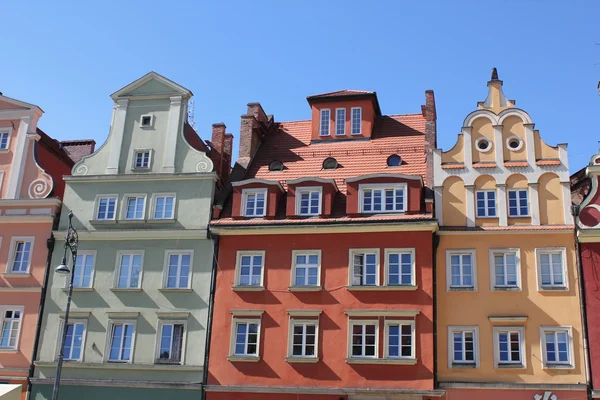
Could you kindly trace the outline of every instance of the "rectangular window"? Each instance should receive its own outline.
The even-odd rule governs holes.
[[[378,323],[371,321],[350,321],[350,357],[362,357],[377,358],[377,347]]]
[[[351,265],[350,269],[351,275],[351,286],[375,286],[379,284],[379,249],[369,249],[367,250],[350,250]]]
[[[509,217],[520,217],[529,216],[528,197],[528,189],[520,189],[516,190],[508,190],[509,212]]]
[[[496,217],[496,190],[481,190],[476,192],[476,215],[478,218],[487,217]]]
[[[22,240],[16,240],[13,244],[13,252],[11,260],[11,266],[10,273],[29,273],[33,245],[32,241]]]
[[[108,362],[130,362],[132,358],[134,331],[134,326],[132,323],[116,322],[112,324],[110,338],[110,350],[108,358]]]
[[[160,331],[159,353],[156,362],[166,364],[180,364],[182,360],[183,337],[184,333],[184,323],[166,323],[161,325]]]
[[[298,252],[294,251],[293,254],[294,259],[293,262],[293,275],[294,279],[293,284],[295,286],[318,286],[320,283],[319,274],[320,276],[320,251],[308,252]]]
[[[322,136],[330,136],[330,118],[331,118],[329,109],[321,109],[320,112],[320,128],[319,135]]]
[[[387,339],[386,357],[393,358],[414,358],[414,322],[386,321],[386,341]]]
[[[74,275],[73,280],[73,284],[74,288],[91,288],[93,279],[95,260],[95,252],[87,252],[79,251],[78,255],[77,255],[75,267],[73,271]]]
[[[475,250],[459,251],[455,250],[453,251],[448,251],[446,259],[447,261],[447,272],[448,288],[457,289],[470,289],[475,288]]]
[[[292,334],[291,352],[290,357],[298,357],[317,358],[317,336],[318,326],[316,321],[306,321],[292,320],[291,324]]]
[[[2,327],[0,335],[0,349],[16,350],[18,347],[18,342],[23,311],[14,309],[10,310],[2,310]]]
[[[341,109],[336,109],[336,135],[345,135],[346,110],[345,108],[339,108]]]
[[[561,367],[572,367],[572,341],[571,328],[567,327],[541,327],[541,336],[543,344],[544,360],[544,365],[546,368]]]
[[[142,270],[143,254],[138,252],[139,253],[123,253],[119,254],[119,264],[118,273],[117,288],[121,288],[125,289],[132,288],[140,288]]]
[[[235,334],[235,339],[233,353],[234,355],[243,356],[258,356],[258,345],[260,324],[260,320],[247,321],[239,320],[234,322]]]
[[[143,150],[139,151],[135,151],[135,168],[141,168],[145,169],[149,168],[150,158],[150,151],[148,150]]]
[[[251,252],[247,253],[238,253],[237,267],[238,273],[237,286],[256,286],[261,287],[263,282],[262,275],[263,277],[264,257],[264,252],[258,252],[254,253]]]
[[[98,197],[98,204],[96,218],[98,220],[111,220],[115,219],[115,213],[116,209],[117,197],[109,197]]]
[[[67,330],[64,351],[64,359],[70,361],[81,361],[83,354],[83,346],[85,330],[85,323],[69,323],[67,326]]]
[[[243,196],[244,216],[249,217],[265,216],[266,207],[267,189],[261,189],[255,190],[251,189],[243,190]]]
[[[0,135],[0,148],[1,150],[5,150],[8,149],[9,140],[10,134],[10,132],[1,132]]]
[[[130,197],[127,197],[126,206],[126,214],[125,219],[134,220],[140,220],[144,218],[145,210],[145,202],[146,198],[141,196],[134,196]]]
[[[322,188],[298,188],[296,191],[296,213],[299,215],[315,216],[321,214],[321,202]]]
[[[517,365],[522,366],[524,363],[523,353],[524,345],[524,327],[493,327],[496,350],[496,365]]]
[[[406,184],[389,186],[360,185],[361,198],[362,202],[362,212],[366,213],[389,212],[404,212],[406,209],[405,192],[406,194]]]
[[[536,254],[538,269],[538,279],[540,289],[566,289],[567,287],[566,271],[565,266],[565,253],[566,249],[563,248],[559,249],[536,249]]]
[[[351,134],[354,135],[359,135],[361,134],[362,114],[362,108],[358,107],[359,108],[352,108],[351,112],[352,118],[352,127]]]
[[[385,249],[386,257],[387,285],[415,285],[414,266],[414,249]]]
[[[154,210],[153,219],[174,219],[174,207],[175,197],[172,195],[157,195],[154,199]]]
[[[449,351],[451,364],[470,365],[476,366],[478,362],[477,348],[478,344],[478,331],[477,327],[449,327]]]
[[[166,288],[188,289],[190,285],[191,264],[192,256],[191,252],[167,252],[168,265],[167,272]]]
[[[494,274],[494,286],[496,289],[511,288],[516,288],[520,287],[520,276],[519,256],[517,251],[505,250],[501,251],[492,251]]]

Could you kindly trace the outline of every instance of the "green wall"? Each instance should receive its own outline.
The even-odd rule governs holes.
[[[201,396],[201,390],[180,389],[148,388],[138,388],[87,386],[81,386],[61,385],[59,393],[59,400],[133,400],[137,399],[150,400],[162,400],[166,399],[171,400],[199,400]],[[51,400],[52,397],[53,385],[32,385],[31,400]]]

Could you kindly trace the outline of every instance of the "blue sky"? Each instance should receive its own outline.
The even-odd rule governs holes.
[[[88,1],[4,0],[1,7],[2,25],[0,40],[4,60],[0,64],[0,89],[5,95],[39,105],[45,112],[39,126],[56,139],[94,138],[100,145],[107,138],[112,106],[109,95],[152,69],[194,91],[196,128],[203,138],[209,138],[212,122],[225,122],[235,137],[234,148],[239,142],[240,115],[245,113],[247,102],[258,101],[279,121],[309,119],[306,96],[346,88],[376,90],[384,114],[419,112],[426,88],[435,90],[438,114],[438,145],[446,150],[454,144],[465,116],[487,95],[486,85],[492,67],[498,67],[506,95],[529,113],[547,144],[568,143],[571,172],[581,169],[598,149],[600,125],[600,97],[596,88],[600,75],[600,1],[517,0],[471,1],[345,1],[341,0],[269,1],[129,1],[118,0]]]

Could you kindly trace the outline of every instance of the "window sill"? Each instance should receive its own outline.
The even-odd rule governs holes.
[[[314,285],[316,286],[290,286],[289,285],[288,290],[294,292],[309,292],[320,291],[322,290],[322,286],[318,285],[319,286]]]
[[[16,349],[0,348],[0,353],[7,354],[15,354],[19,352],[19,351],[20,350]]]
[[[378,286],[372,285],[356,286],[350,285],[346,286],[347,290],[352,291],[414,291],[418,289],[418,285],[396,285]]]
[[[142,290],[142,288],[110,288],[110,291],[115,292],[141,292]]]
[[[317,363],[321,360],[319,357],[301,357],[287,356],[289,357],[285,357],[286,362],[291,363]]]
[[[95,291],[94,288],[90,287],[91,288],[84,288],[74,287],[73,290],[73,292],[91,292]],[[67,288],[62,288],[63,293],[64,292],[68,292],[69,290],[68,286]]]
[[[134,167],[130,169],[132,170],[130,171],[137,172],[149,172],[152,170],[148,167]]]
[[[496,365],[496,369],[525,369],[525,367],[523,364],[517,363],[505,363],[503,364],[501,363]]]
[[[502,287],[494,286],[492,290],[492,291],[505,292],[516,292],[521,291],[521,288],[519,287]]]
[[[346,358],[346,363],[351,364],[385,364],[408,365],[416,365],[418,359],[414,358],[372,358],[364,357],[360,358],[356,357]]]
[[[3,273],[2,276],[8,278],[27,278],[31,276],[31,274],[29,273]]]
[[[260,286],[242,285],[235,285],[237,286],[232,286],[232,290],[235,291],[263,291],[265,290],[264,286]]]
[[[562,292],[570,290],[567,287],[563,286],[541,286],[539,289],[540,292]]]
[[[117,223],[120,224],[142,224],[146,223],[146,220],[144,219],[135,219],[131,218],[133,219],[121,219],[117,220]]]
[[[452,363],[451,366],[452,369],[473,369],[477,368],[477,365],[474,363]]]
[[[104,220],[99,220],[95,219],[93,220],[89,220],[89,223],[93,225],[113,225],[117,224],[117,221],[113,219],[111,220],[108,219]]]
[[[160,292],[171,293],[189,293],[193,291],[191,288],[160,288],[158,289]]]
[[[234,355],[230,355],[226,358],[231,362],[257,362],[261,359],[257,356],[246,356]]]
[[[450,292],[474,292],[477,290],[473,287],[449,287],[448,290]]]
[[[150,219],[146,220],[147,223],[154,224],[171,224],[175,223],[176,220],[174,218],[172,219]]]
[[[474,218],[479,219],[499,219],[499,217],[497,216],[477,216]]]
[[[9,152],[9,149],[7,148],[0,148],[0,153],[5,153]]]
[[[570,369],[574,369],[574,366],[570,364],[559,364],[545,363],[543,367],[543,369],[550,370],[559,370]]]

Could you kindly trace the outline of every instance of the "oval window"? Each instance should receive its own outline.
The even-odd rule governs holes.
[[[481,152],[486,152],[490,150],[492,146],[492,145],[491,141],[484,137],[477,139],[475,143],[476,149]]]
[[[507,142],[507,147],[512,151],[517,151],[521,149],[523,144],[523,142],[519,137],[515,136],[512,136],[507,139],[506,144]]]
[[[392,154],[394,155],[389,156],[387,160],[387,165],[391,167],[393,167],[400,166],[402,163],[402,157],[396,154]]]
[[[323,169],[329,170],[336,169],[338,165],[338,163],[336,159],[332,157],[328,157],[330,158],[326,158],[323,162]]]
[[[281,161],[275,160],[269,164],[269,171],[282,171],[284,167],[283,163]]]

